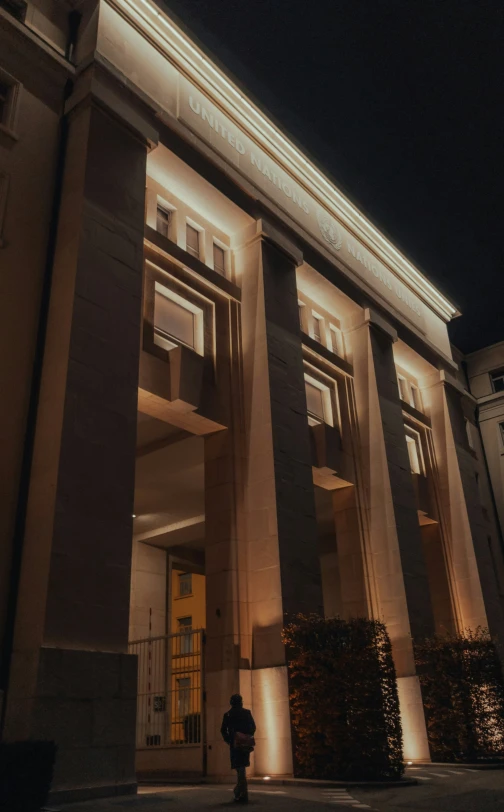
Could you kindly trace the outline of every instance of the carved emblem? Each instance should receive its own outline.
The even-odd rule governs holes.
[[[342,235],[335,221],[323,210],[319,209],[317,212],[317,218],[321,233],[324,239],[334,250],[338,251],[342,246]]]

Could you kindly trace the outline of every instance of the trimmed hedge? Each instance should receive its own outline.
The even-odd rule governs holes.
[[[45,741],[0,742],[0,810],[7,812],[38,812],[47,801],[51,785],[56,753],[55,742]]]
[[[430,638],[415,646],[418,670],[425,707],[429,744],[433,760],[451,762],[473,762],[500,759],[504,758],[504,680],[498,655],[487,629],[478,628],[475,632],[468,630],[464,634]]]
[[[389,638],[383,623],[358,617],[347,621],[338,618],[325,619],[317,615],[297,615],[282,633],[288,652],[292,727],[295,748],[296,776],[323,779],[391,780],[400,778],[403,772],[402,735],[396,677]]]

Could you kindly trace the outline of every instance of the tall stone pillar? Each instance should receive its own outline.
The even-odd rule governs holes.
[[[488,627],[497,638],[502,637],[504,622],[489,538],[498,533],[492,518],[484,515],[479,485],[477,477],[486,477],[486,472],[468,445],[463,404],[463,399],[469,397],[449,371],[440,371],[427,385],[426,392],[430,400],[433,434],[440,481],[440,499],[447,530],[447,558],[459,629],[475,629],[479,626]]]
[[[248,575],[245,533],[244,482],[244,451],[245,447],[240,355],[240,328],[239,305],[226,299],[216,305],[217,349],[220,366],[218,385],[223,422],[227,425],[227,430],[205,437],[205,542],[206,620],[205,672],[206,712],[207,772],[212,777],[222,777],[230,774],[229,750],[222,740],[220,733],[222,716],[229,708],[229,698],[234,693],[241,693],[247,706],[251,707],[251,634],[248,619]]]
[[[301,258],[295,248],[265,221],[257,222],[237,255],[237,268],[242,281],[242,326],[245,427],[245,502],[246,514],[249,618],[252,635],[252,693],[254,710],[257,716],[259,741],[255,764],[256,773],[283,774],[292,772],[292,758],[287,671],[280,631],[289,615],[299,612],[321,612],[323,602],[317,548],[317,531],[299,320],[295,269]]]
[[[359,617],[368,617],[372,614],[368,580],[367,563],[363,546],[363,531],[360,514],[362,508],[356,486],[337,489],[332,492],[332,499],[336,537],[337,557],[339,566],[341,598],[341,614],[344,618]]]
[[[147,141],[156,138],[149,125],[87,72],[74,90],[78,103],[68,111],[69,133],[37,426],[28,504],[4,734],[7,739],[39,738],[56,740],[58,752],[53,790],[70,790],[83,786],[104,792],[129,792],[135,784],[136,659],[127,654],[142,284],[144,209]]]
[[[364,322],[351,333],[357,409],[360,428],[362,464],[369,536],[369,554],[377,616],[385,622],[391,638],[399,688],[404,738],[405,757],[412,760],[429,759],[429,754],[420,688],[414,661],[413,639],[433,632],[434,624],[415,499],[407,449],[392,348],[396,333],[382,317],[366,309]]]

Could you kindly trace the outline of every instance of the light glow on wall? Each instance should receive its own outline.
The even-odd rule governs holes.
[[[265,776],[265,780],[270,780],[270,776],[292,774],[289,704],[286,667],[261,668],[253,672],[253,708],[259,734],[258,746],[255,755],[255,768],[256,774]]]
[[[446,321],[457,315],[457,310],[371,223],[281,132],[203,53],[170,19],[148,0],[109,0],[110,4],[124,15],[192,81],[198,84],[210,98],[235,119],[238,125],[246,132],[300,183],[360,239],[385,260],[391,269],[408,284]]]

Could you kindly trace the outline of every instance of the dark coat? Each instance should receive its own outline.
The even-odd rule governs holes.
[[[221,728],[221,734],[224,740],[230,747],[231,768],[236,769],[250,766],[250,753],[245,750],[233,747],[234,735],[237,732],[253,735],[255,733],[256,727],[251,711],[242,707],[233,707],[224,715]]]

